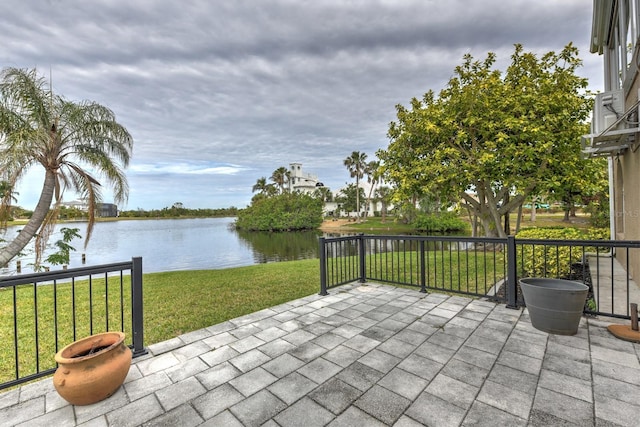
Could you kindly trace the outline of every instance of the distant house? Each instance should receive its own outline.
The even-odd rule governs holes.
[[[591,53],[602,55],[604,75],[604,92],[597,94],[595,98],[591,133],[582,137],[583,153],[587,156],[607,156],[609,164],[611,227],[611,238],[617,240],[640,240],[640,234],[640,149],[640,123],[638,111],[640,104],[640,74],[638,64],[640,64],[640,0],[615,1],[611,0],[594,0],[590,45]],[[629,266],[629,271],[636,279],[640,277],[640,255],[632,250],[628,260],[625,250],[615,254],[621,263]]]
[[[289,190],[292,191],[298,191],[310,194],[312,194],[320,187],[324,187],[323,183],[319,181],[318,177],[315,175],[303,172],[301,163],[290,163]]]
[[[68,202],[63,202],[62,201],[61,206],[72,209],[77,209],[81,211],[86,212],[88,211],[88,204],[83,200],[78,199]]]
[[[110,203],[99,203],[96,210],[96,215],[99,217],[117,217],[118,215],[118,210],[117,205]]]
[[[118,210],[117,205],[110,203],[98,203],[95,213],[97,217],[118,217]],[[61,206],[72,209],[77,209],[84,212],[88,212],[89,208],[87,203],[83,200],[77,200],[66,202],[62,202]]]

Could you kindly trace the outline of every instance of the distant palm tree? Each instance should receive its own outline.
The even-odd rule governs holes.
[[[36,235],[36,265],[57,220],[57,215],[65,190],[70,189],[88,203],[88,220],[85,244],[89,241],[94,224],[96,205],[102,201],[99,177],[112,187],[115,203],[126,201],[128,194],[128,184],[122,168],[128,166],[133,144],[132,138],[126,128],[116,122],[114,113],[102,105],[88,101],[75,103],[53,94],[52,88],[33,70],[6,68],[0,74],[0,174],[7,182],[10,189],[14,187],[33,165],[39,165],[44,169],[45,177],[40,197],[32,216],[13,241],[0,250],[0,265],[4,265],[24,248],[32,238]],[[3,211],[10,207],[11,192],[6,192],[0,206]]]
[[[279,193],[283,193],[285,186],[289,181],[290,175],[290,171],[285,167],[280,167],[275,170],[272,174],[270,178],[279,189]]]
[[[252,192],[255,193],[255,192],[262,193],[266,193],[268,185],[266,177],[262,177],[257,180],[256,184],[252,187]]]
[[[391,188],[386,186],[382,186],[377,189],[375,194],[376,198],[380,201],[382,205],[381,210],[382,222],[385,222],[386,218],[387,210],[393,192]]]
[[[319,198],[324,202],[328,202],[332,201],[333,197],[331,190],[327,187],[319,187],[315,189],[314,195]]]
[[[363,178],[366,165],[367,154],[357,151],[353,151],[351,155],[344,160],[344,164],[347,168],[352,178],[355,177],[356,179],[356,188],[359,188],[359,181]],[[359,222],[360,216],[360,202],[359,191],[356,191],[356,208]]]
[[[367,163],[365,167],[364,174],[367,175],[367,181],[370,186],[369,191],[367,197],[366,210],[367,214],[371,204],[371,200],[374,189],[380,179],[380,174],[379,170],[381,162],[374,160]]]

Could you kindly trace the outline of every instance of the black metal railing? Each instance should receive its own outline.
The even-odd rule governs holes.
[[[328,289],[348,283],[372,281],[419,288],[423,292],[430,290],[490,298],[514,308],[524,304],[518,285],[518,277],[550,277],[581,281],[591,288],[584,313],[630,319],[629,303],[635,292],[640,292],[630,276],[628,260],[639,255],[640,241],[612,241],[546,240],[506,238],[481,238],[463,237],[358,235],[337,238],[320,238],[320,264],[321,294],[326,295]]]
[[[108,331],[116,330],[125,332],[134,357],[147,353],[143,341],[142,257],[129,261],[88,267],[4,277],[0,278],[0,351],[0,389],[15,386],[53,373],[57,367],[54,358],[55,353],[68,344],[82,337]]]

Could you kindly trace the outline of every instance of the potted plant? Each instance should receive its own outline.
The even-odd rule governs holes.
[[[582,316],[589,286],[572,280],[545,278],[524,278],[519,280],[525,303],[528,309],[532,324],[535,328],[549,333],[561,335],[573,335],[577,333],[580,320]]]
[[[74,342],[61,349],[55,356],[58,366],[53,378],[54,385],[58,393],[71,404],[78,405],[86,405],[98,402],[112,395],[122,384],[128,373],[132,357],[132,351],[124,344],[125,334],[121,332],[106,332],[87,337]]]

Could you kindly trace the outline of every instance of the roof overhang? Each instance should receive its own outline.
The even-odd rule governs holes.
[[[617,15],[616,12],[619,2],[615,0],[593,0],[593,5],[592,28],[590,44],[590,52],[593,53],[603,54],[607,46],[609,46],[613,30],[615,26],[614,20]]]

